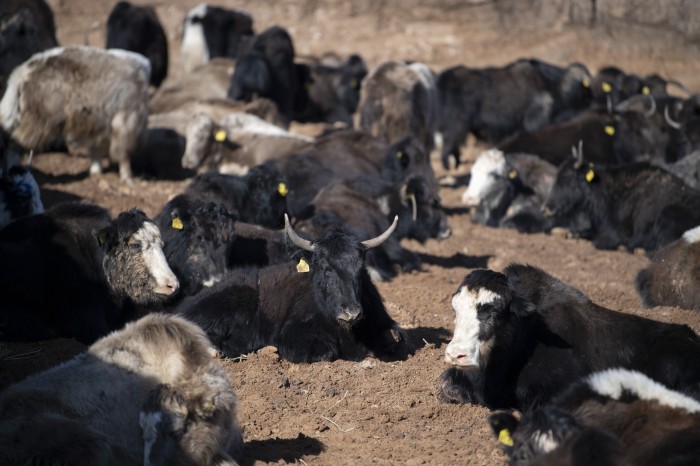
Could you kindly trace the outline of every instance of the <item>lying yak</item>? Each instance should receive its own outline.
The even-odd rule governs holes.
[[[594,304],[587,296],[535,267],[511,264],[502,273],[481,269],[468,274],[451,300],[456,314],[454,337],[446,349],[445,360],[456,367],[448,369],[442,376],[442,395],[447,401],[480,404],[492,408],[515,408],[526,411],[542,404],[572,383],[593,372],[616,367],[639,371],[672,389],[700,399],[700,337],[685,325],[668,324],[610,310]]]
[[[75,338],[87,345],[138,317],[146,310],[156,308],[178,291],[179,282],[166,261],[159,229],[144,213],[136,209],[121,213],[116,219],[111,219],[106,209],[90,203],[62,203],[43,213],[17,220],[0,231],[0,292],[4,298],[0,310],[0,331],[4,340],[30,341],[61,337]]]
[[[193,321],[204,329],[218,348],[227,356],[236,357],[268,345],[276,346],[282,358],[295,362],[343,359],[358,360],[370,354],[381,356],[393,353],[404,340],[403,332],[387,313],[377,289],[371,281],[364,264],[364,252],[383,243],[396,227],[397,220],[380,236],[362,242],[341,229],[332,229],[315,241],[305,240],[295,233],[285,215],[285,227],[290,239],[302,252],[297,264],[289,263],[265,268],[233,271],[223,281],[191,298],[187,299],[176,309],[177,313]]]
[[[696,227],[685,232],[682,237],[653,253],[650,265],[638,273],[636,281],[636,287],[644,305],[650,307],[663,305],[670,306],[676,306],[688,309],[700,310],[700,290],[697,273],[697,265],[700,258],[699,242],[700,238],[700,227]]]
[[[510,458],[510,466],[530,465],[551,466],[566,464],[615,465],[695,465],[700,455],[700,402],[670,389],[638,372],[621,369],[610,369],[592,374],[575,383],[545,406],[524,416],[519,422],[511,413],[497,413],[490,416],[489,420]]]
[[[31,377],[5,390],[0,397],[0,464],[58,464],[112,466],[168,464],[206,466],[213,464],[233,466],[242,446],[242,436],[236,420],[237,400],[226,374],[214,356],[216,351],[200,328],[180,317],[153,313],[97,341],[84,353],[63,364]]]

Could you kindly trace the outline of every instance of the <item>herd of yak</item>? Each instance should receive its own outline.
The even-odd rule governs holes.
[[[419,256],[401,245],[400,239],[444,239],[451,234],[430,160],[435,149],[446,171],[462,163],[461,150],[469,134],[493,146],[475,159],[463,198],[473,222],[531,233],[561,229],[605,249],[645,249],[653,263],[637,277],[637,287],[645,306],[670,305],[699,310],[700,176],[700,100],[679,83],[656,75],[641,77],[610,66],[593,75],[580,63],[562,67],[531,58],[492,68],[453,67],[437,73],[420,62],[391,61],[369,70],[360,56],[297,58],[289,32],[277,25],[256,35],[252,17],[243,11],[200,4],[184,17],[181,55],[183,78],[168,80],[168,40],[153,8],[118,2],[107,19],[106,47],[58,46],[52,12],[44,0],[4,0],[0,7],[0,149],[3,163],[0,196],[0,340],[36,341],[67,336],[91,345],[85,354],[0,391],[0,466],[24,464],[107,465],[236,465],[244,444],[236,416],[237,398],[216,356],[237,357],[271,345],[289,362],[402,358],[411,342],[387,311],[374,283],[422,267]],[[466,276],[452,297],[456,328],[444,356],[450,367],[439,380],[442,401],[480,404],[497,411],[488,418],[512,465],[700,465],[700,337],[687,326],[660,322],[609,310],[538,268],[513,263],[501,272],[478,268]],[[30,167],[21,163],[24,153],[51,149],[91,158],[90,174],[101,174],[106,159],[117,165],[124,184],[138,176],[189,180],[189,185],[152,219],[136,208],[112,217],[104,207],[86,202],[63,202],[45,210]],[[314,139],[288,131],[291,121],[325,123],[325,131]]]

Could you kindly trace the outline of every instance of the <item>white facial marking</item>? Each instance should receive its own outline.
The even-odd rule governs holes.
[[[694,228],[687,231],[683,234],[683,238],[687,243],[692,244],[696,242],[700,241],[700,226],[698,226]]]
[[[462,196],[462,203],[470,207],[474,207],[478,206],[480,202],[489,190],[495,179],[494,175],[506,176],[506,160],[502,151],[495,149],[490,149],[479,155],[471,169],[471,175],[469,184]]]
[[[142,246],[142,252],[145,263],[156,282],[156,287],[154,291],[159,294],[168,295],[175,293],[179,287],[179,283],[175,275],[170,268],[164,255],[162,248],[163,244],[158,227],[153,222],[145,222],[143,226],[133,235],[134,240],[139,241]]]
[[[195,23],[192,22],[193,18],[202,18],[206,15],[207,7],[207,3],[202,3],[189,11],[185,20],[184,31],[181,49],[184,70],[187,74],[199,66],[209,62],[210,56],[204,34],[203,26],[201,22]]]
[[[150,456],[153,445],[157,438],[157,431],[162,419],[162,412],[153,412],[149,413],[141,412],[139,416],[139,421],[143,432],[144,446],[144,466],[150,466]]]
[[[486,289],[471,290],[464,286],[452,297],[452,306],[456,314],[454,335],[446,350],[445,361],[451,364],[459,366],[478,366],[481,354],[480,347],[484,342],[480,341],[478,337],[480,324],[477,315],[477,306],[494,302],[499,299],[499,295]]]
[[[700,402],[678,392],[671,390],[641,373],[624,369],[610,369],[590,375],[587,380],[592,389],[598,393],[618,400],[624,391],[631,392],[643,400],[656,401],[662,405],[678,409],[682,409],[690,413],[700,413]]]
[[[539,431],[533,434],[533,439],[537,447],[544,453],[548,453],[554,450],[558,447],[558,442],[554,440],[552,432],[539,432]]]
[[[186,146],[182,161],[183,168],[192,169],[198,168],[209,154],[211,146],[211,134],[213,127],[213,122],[210,117],[200,114],[194,117],[188,124],[186,130]]]
[[[223,276],[217,275],[219,276],[212,276],[202,282],[203,286],[206,287],[210,287],[217,283],[221,281],[222,277]]]

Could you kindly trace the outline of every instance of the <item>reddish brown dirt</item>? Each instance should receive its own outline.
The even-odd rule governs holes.
[[[598,251],[585,241],[537,234],[529,235],[472,225],[467,211],[458,203],[469,166],[455,173],[456,186],[443,179],[442,199],[450,214],[453,235],[443,242],[404,243],[423,256],[424,270],[378,285],[390,314],[405,328],[412,342],[412,354],[404,361],[384,362],[371,358],[361,362],[340,361],[311,364],[293,364],[278,360],[274,353],[249,354],[243,361],[223,361],[240,399],[240,419],[246,443],[245,464],[502,464],[506,461],[488,427],[486,408],[443,404],[436,398],[438,378],[446,367],[442,356],[454,325],[449,299],[464,275],[474,268],[487,267],[498,270],[513,262],[534,264],[587,293],[595,302],[613,309],[665,321],[685,323],[700,332],[700,314],[673,308],[642,309],[633,285],[636,273],[648,263],[644,256],[614,251]],[[404,9],[399,1],[376,2],[304,1],[279,2],[246,0],[238,2],[219,2],[251,11],[259,30],[276,23],[289,27],[301,55],[331,50],[362,53],[372,66],[391,58],[421,59],[439,70],[451,64],[500,64],[521,56],[534,56],[560,63],[580,61],[594,69],[610,62],[641,73],[657,72],[680,79],[692,88],[700,83],[685,54],[660,51],[657,39],[663,35],[665,43],[684,44],[672,34],[632,27],[607,31],[561,26],[519,37],[516,26],[506,31],[495,30],[493,13],[475,7],[470,17],[469,2],[455,11],[414,7]],[[168,199],[181,190],[186,182],[137,181],[131,188],[121,184],[115,171],[92,179],[84,174],[89,162],[60,154],[43,154],[33,158],[47,206],[62,200],[80,198],[100,203],[115,213],[135,206],[154,216]],[[84,348],[74,341],[59,340],[34,344],[0,344],[0,387],[67,359]],[[103,44],[104,24],[112,2],[108,0],[53,0],[60,43]],[[186,11],[197,3],[193,0],[156,2],[159,14],[169,32],[172,60],[171,73],[177,75],[180,25]],[[480,148],[470,149],[472,158]],[[446,174],[436,165],[438,176]]]

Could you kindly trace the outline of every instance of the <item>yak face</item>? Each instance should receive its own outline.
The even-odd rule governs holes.
[[[570,109],[583,109],[588,107],[592,100],[592,94],[590,86],[592,78],[587,68],[583,64],[574,63],[567,67],[562,78],[560,85],[560,93],[565,108]]]
[[[149,393],[140,412],[139,420],[143,431],[144,447],[144,466],[186,466],[212,464],[236,464],[229,455],[238,453],[242,440],[236,421],[237,398],[223,374],[205,370],[197,371],[196,376],[177,387],[161,384]]]
[[[435,175],[423,145],[415,136],[406,136],[390,146],[384,157],[380,171],[381,177],[386,180],[393,183],[400,183],[406,179],[411,175],[422,175],[429,183],[436,193],[438,189],[435,180]]]
[[[165,244],[164,251],[166,258],[181,282],[181,295],[193,295],[203,287],[210,287],[219,281],[228,272],[227,261],[233,237],[235,217],[219,204],[209,203],[188,202],[186,196],[178,196],[169,202],[158,220]]]
[[[287,209],[286,195],[288,194],[286,180],[277,167],[272,161],[252,168],[245,177],[247,188],[247,195],[241,210],[241,219],[247,222],[256,224],[275,229],[284,227],[283,219]]]
[[[513,447],[510,454],[510,466],[525,466],[531,464],[543,456],[555,451],[565,440],[582,430],[574,418],[565,412],[553,407],[547,407],[535,411],[520,423],[512,436]]]
[[[507,168],[506,160],[502,151],[495,149],[491,149],[482,153],[476,160],[471,170],[469,184],[462,196],[462,203],[469,207],[476,207],[487,194],[494,190],[494,185],[506,175]]]
[[[451,303],[456,316],[454,336],[446,349],[445,361],[453,365],[460,366],[485,366],[488,360],[488,352],[493,345],[497,330],[505,321],[511,300],[511,294],[505,275],[488,270],[476,270],[466,277],[453,297]]]
[[[311,261],[312,283],[314,296],[319,308],[328,313],[330,317],[339,321],[344,326],[351,327],[362,318],[361,291],[363,283],[363,274],[366,274],[364,258],[366,248],[353,236],[338,227],[334,227],[327,232],[316,242]]]
[[[440,240],[447,238],[451,235],[451,230],[446,216],[441,206],[441,201],[439,196],[433,193],[431,187],[423,176],[411,176],[402,190],[401,201],[403,205],[399,216],[401,225],[405,225],[409,228],[402,227],[402,231],[398,232],[399,237],[408,237],[424,243],[429,238],[436,238]]]
[[[368,73],[368,70],[364,61],[361,56],[353,54],[341,65],[337,82],[335,84],[337,98],[341,104],[351,116],[356,111],[359,104],[361,86],[362,82]]]
[[[555,226],[564,226],[575,232],[584,233],[592,227],[592,211],[595,195],[594,190],[599,181],[599,176],[592,164],[584,163],[577,169],[574,161],[566,161],[559,167],[554,184],[549,195],[544,204],[543,209],[546,216],[552,218]]]
[[[103,254],[101,261],[105,276],[111,290],[120,296],[129,298],[139,305],[146,305],[161,301],[173,295],[179,289],[179,282],[167,263],[163,250],[163,244],[158,227],[146,217],[142,211],[134,209],[120,214],[110,225],[94,234]]]
[[[211,149],[212,134],[215,133],[215,123],[206,115],[200,114],[193,117],[186,127],[186,146],[184,154],[181,161],[182,167],[186,169],[196,169],[201,165],[209,153]]]

